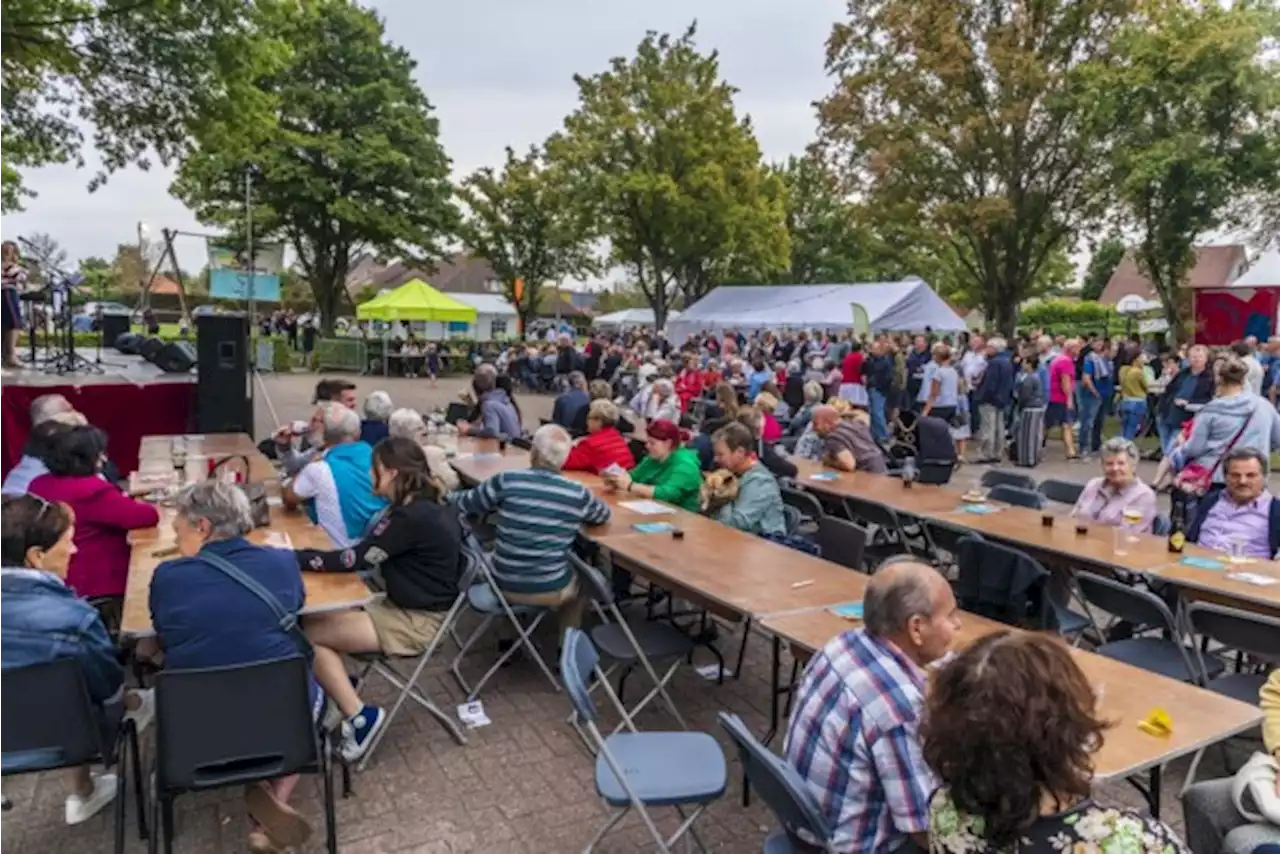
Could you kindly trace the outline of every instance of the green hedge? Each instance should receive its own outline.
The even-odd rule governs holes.
[[[1041,328],[1051,334],[1078,335],[1103,332],[1111,336],[1122,335],[1137,328],[1137,320],[1116,312],[1113,307],[1093,302],[1075,302],[1063,300],[1045,300],[1021,309],[1018,327],[1023,330]]]

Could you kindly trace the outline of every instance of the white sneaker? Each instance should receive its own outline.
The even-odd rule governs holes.
[[[126,711],[124,717],[133,721],[138,732],[142,732],[153,722],[155,715],[155,700],[154,689],[140,689],[132,692],[139,699],[139,705],[137,709]]]
[[[93,792],[87,798],[76,794],[69,795],[66,800],[65,817],[67,825],[76,825],[91,818],[114,799],[117,793],[118,781],[116,774],[93,775]]]

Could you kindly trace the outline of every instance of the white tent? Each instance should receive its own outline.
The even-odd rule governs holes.
[[[595,317],[592,322],[592,326],[607,327],[617,326],[622,327],[647,326],[652,327],[655,323],[655,316],[653,310],[648,308],[630,308],[609,313]],[[669,310],[667,314],[668,323],[680,316],[680,311]]]
[[[684,311],[680,318],[667,324],[668,339],[681,343],[688,335],[704,330],[720,333],[725,329],[805,329],[811,331],[838,330],[854,326],[854,303],[864,308],[871,331],[922,331],[927,327],[940,331],[964,331],[966,323],[921,279],[910,278],[900,281],[883,283],[720,287]]]
[[[1228,286],[1232,288],[1243,288],[1276,287],[1280,286],[1280,250],[1272,250],[1262,254],[1246,272]]]

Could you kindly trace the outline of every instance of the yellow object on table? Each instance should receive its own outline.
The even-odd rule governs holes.
[[[1163,708],[1156,708],[1138,723],[1138,728],[1151,735],[1159,737],[1169,737],[1173,731],[1172,718]]]

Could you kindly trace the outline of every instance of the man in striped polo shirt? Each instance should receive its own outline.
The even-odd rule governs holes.
[[[541,426],[532,437],[531,468],[502,472],[455,498],[459,510],[472,516],[496,511],[497,536],[493,562],[495,578],[509,602],[549,607],[557,611],[562,632],[580,624],[584,603],[568,558],[581,526],[601,524],[610,520],[610,509],[586,487],[559,475],[572,447],[572,438],[562,427],[552,424]]]

